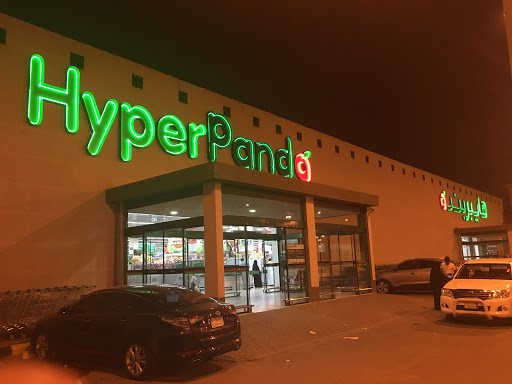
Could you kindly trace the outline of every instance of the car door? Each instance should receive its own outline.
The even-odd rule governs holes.
[[[435,264],[439,269],[439,263],[431,260],[420,260],[420,267],[416,273],[416,279],[415,284],[418,290],[429,290],[430,275],[431,269]]]
[[[99,337],[96,348],[98,354],[115,356],[121,353],[127,341],[138,339],[146,340],[146,335],[153,333],[155,327],[149,321],[155,312],[154,307],[143,299],[132,293],[128,292],[119,291],[105,293],[103,316],[97,318],[97,322],[92,324],[92,329]]]
[[[407,260],[397,265],[396,271],[394,275],[394,279],[395,281],[393,285],[401,289],[408,289],[413,286],[417,278],[417,274],[420,264],[418,260]]]
[[[98,342],[98,336],[94,331],[93,324],[97,323],[97,319],[101,314],[104,307],[104,297],[102,293],[98,292],[87,296],[75,303],[68,311],[68,316],[65,327],[63,326],[63,336],[64,342],[68,350],[83,353],[88,353],[95,349]]]

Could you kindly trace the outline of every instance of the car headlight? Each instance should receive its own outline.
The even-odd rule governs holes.
[[[510,296],[510,290],[494,290],[492,294],[492,298],[506,298]]]
[[[453,294],[451,289],[442,288],[442,296],[446,296],[454,298]]]

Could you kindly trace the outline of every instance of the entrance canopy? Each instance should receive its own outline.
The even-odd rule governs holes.
[[[361,206],[377,206],[379,202],[378,196],[374,195],[310,182],[308,183],[299,180],[278,178],[271,174],[256,172],[239,167],[216,162],[212,162],[151,178],[106,190],[106,199],[107,203],[147,201],[164,201],[169,194],[176,196],[176,192],[181,192],[185,195],[195,191],[202,193],[203,183],[210,181],[220,181],[223,186],[230,186],[245,187],[256,190],[300,196],[307,195],[322,199],[353,204]]]

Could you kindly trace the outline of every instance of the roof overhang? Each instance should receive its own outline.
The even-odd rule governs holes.
[[[501,224],[503,225],[487,226],[478,227],[462,228],[455,228],[454,232],[457,234],[470,234],[485,233],[489,233],[502,232],[512,230],[512,224]]]
[[[242,188],[246,188],[295,196],[311,196],[325,200],[355,204],[362,206],[376,206],[380,203],[378,196],[361,192],[329,186],[321,184],[286,178],[274,174],[259,172],[227,164],[216,162],[210,162],[151,178],[112,188],[106,190],[106,203],[111,203],[146,200],[159,196],[168,196],[177,191],[202,188],[203,183],[210,181],[218,181],[222,184]]]

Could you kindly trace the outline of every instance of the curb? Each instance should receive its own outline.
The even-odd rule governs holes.
[[[0,346],[0,357],[13,356],[17,356],[21,355],[22,359],[28,359],[29,357],[30,342],[24,342],[23,343],[19,343],[5,346]]]

